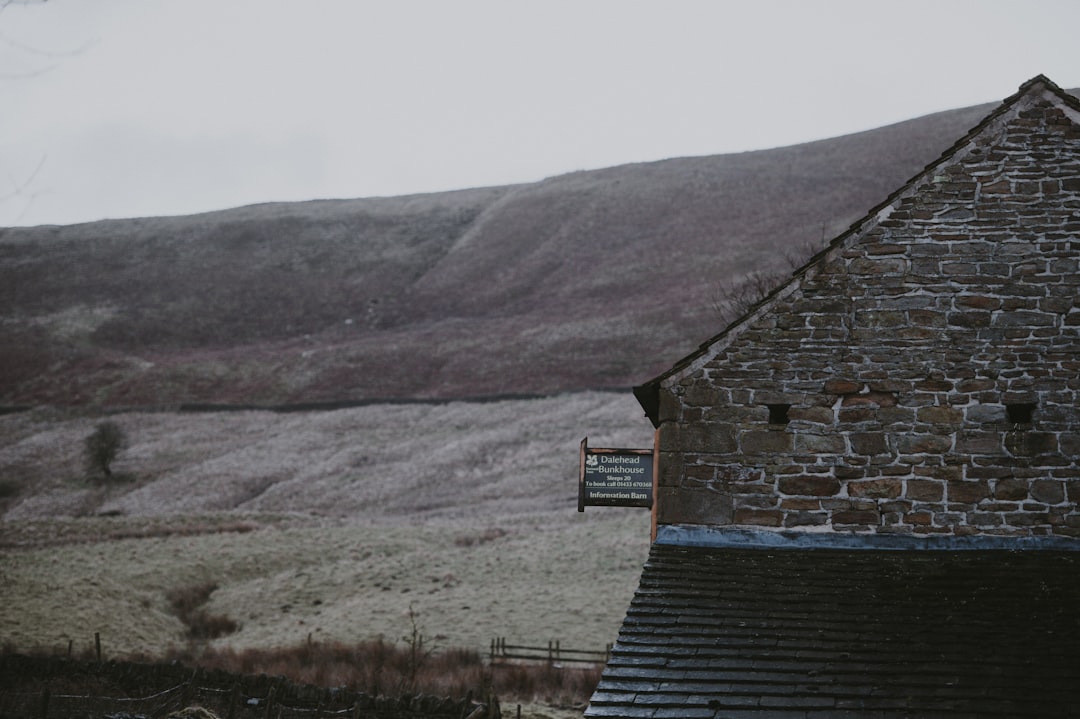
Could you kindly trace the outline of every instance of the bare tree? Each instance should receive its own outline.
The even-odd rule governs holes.
[[[754,270],[738,280],[725,280],[718,283],[713,293],[712,306],[722,323],[726,325],[745,314],[756,304],[766,297],[770,292],[781,284],[786,277],[785,273]]]
[[[782,252],[783,266],[780,270],[755,269],[740,278],[720,280],[715,286],[712,296],[712,306],[718,317],[725,326],[743,315],[791,277],[791,273],[806,263],[820,249],[812,240],[792,248],[787,248]],[[824,224],[822,230],[822,244],[824,244]]]

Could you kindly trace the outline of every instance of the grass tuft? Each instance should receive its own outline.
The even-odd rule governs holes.
[[[455,538],[454,542],[455,546],[462,547],[469,547],[477,545],[481,545],[504,537],[508,534],[507,530],[497,527],[486,529],[479,533],[475,534],[461,535]]]

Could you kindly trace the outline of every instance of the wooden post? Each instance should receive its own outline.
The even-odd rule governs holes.
[[[227,710],[226,719],[235,719],[236,712],[239,702],[241,690],[239,682],[235,682],[233,686],[230,696]]]
[[[274,702],[275,690],[275,686],[272,685],[269,690],[266,698],[266,702],[265,719],[272,719],[272,707]]]
[[[578,512],[584,512],[585,488],[584,490],[585,472],[585,462],[587,451],[587,436],[580,442],[579,455],[579,472],[578,495]]]
[[[197,680],[199,672],[197,667],[193,672],[191,677],[185,685],[181,697],[182,708],[185,708],[191,705],[193,700]]]
[[[100,636],[100,632],[95,632],[95,648],[96,658],[98,662],[101,662],[102,657]]]
[[[655,429],[654,434],[653,463],[653,480],[652,505],[650,510],[651,516],[650,544],[655,543],[657,535],[657,520],[658,514],[659,492],[660,460],[660,429]]]

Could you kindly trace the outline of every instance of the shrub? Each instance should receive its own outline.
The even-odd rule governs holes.
[[[0,500],[12,498],[18,495],[22,490],[22,485],[18,480],[6,478],[4,479],[0,479]]]
[[[207,583],[172,590],[167,597],[176,615],[188,628],[188,638],[194,640],[208,640],[234,633],[239,629],[238,623],[230,617],[223,615],[212,615],[202,608],[211,595],[217,588],[217,584]]]
[[[126,436],[118,424],[112,421],[105,421],[98,424],[93,433],[84,440],[84,453],[87,471],[92,478],[99,478],[107,482],[114,481],[114,475],[111,466],[121,450],[126,446],[127,441]]]

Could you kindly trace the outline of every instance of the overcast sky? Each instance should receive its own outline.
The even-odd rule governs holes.
[[[1070,0],[907,0],[898,3],[869,0],[536,0],[379,0],[0,0],[0,225],[64,224],[110,218],[191,213],[269,201],[397,195],[532,181],[571,171],[668,158],[770,148],[865,130],[941,110],[1002,100],[1039,72],[1066,88],[1080,87],[1080,2]]]

